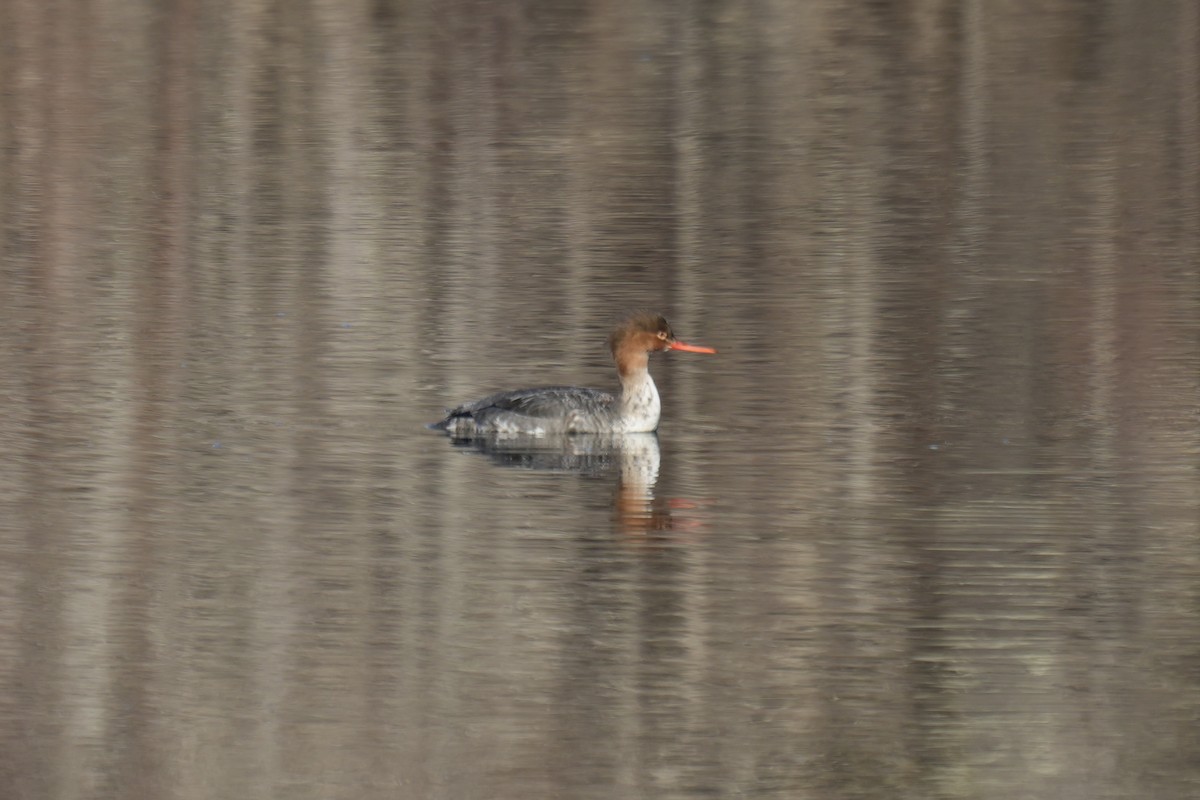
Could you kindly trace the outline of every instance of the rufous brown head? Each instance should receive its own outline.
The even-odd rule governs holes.
[[[619,358],[620,351],[652,352],[670,350],[711,354],[716,354],[716,350],[712,348],[688,344],[677,339],[664,316],[652,313],[639,313],[630,317],[615,329],[610,338],[610,345],[614,358]]]

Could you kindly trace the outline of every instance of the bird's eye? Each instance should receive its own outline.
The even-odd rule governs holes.
[[[657,334],[658,338],[665,341],[668,337],[668,334],[664,331],[658,331]]]

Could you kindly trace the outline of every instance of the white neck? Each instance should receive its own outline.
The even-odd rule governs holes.
[[[661,401],[654,382],[647,369],[635,369],[621,375],[622,391],[619,403],[624,432],[651,432],[657,429],[661,413]]]

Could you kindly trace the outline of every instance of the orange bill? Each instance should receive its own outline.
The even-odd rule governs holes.
[[[675,339],[670,345],[669,349],[674,350],[689,352],[712,354],[716,354],[718,352],[713,348],[688,344]]]

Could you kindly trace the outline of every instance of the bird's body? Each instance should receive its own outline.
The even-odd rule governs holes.
[[[445,419],[431,426],[460,439],[490,434],[640,433],[657,430],[661,412],[660,396],[648,370],[649,352],[668,350],[715,353],[714,349],[685,344],[675,338],[665,318],[652,314],[637,314],[618,326],[610,338],[610,348],[620,376],[621,390],[617,393],[578,387],[554,386],[497,393],[450,410]]]

